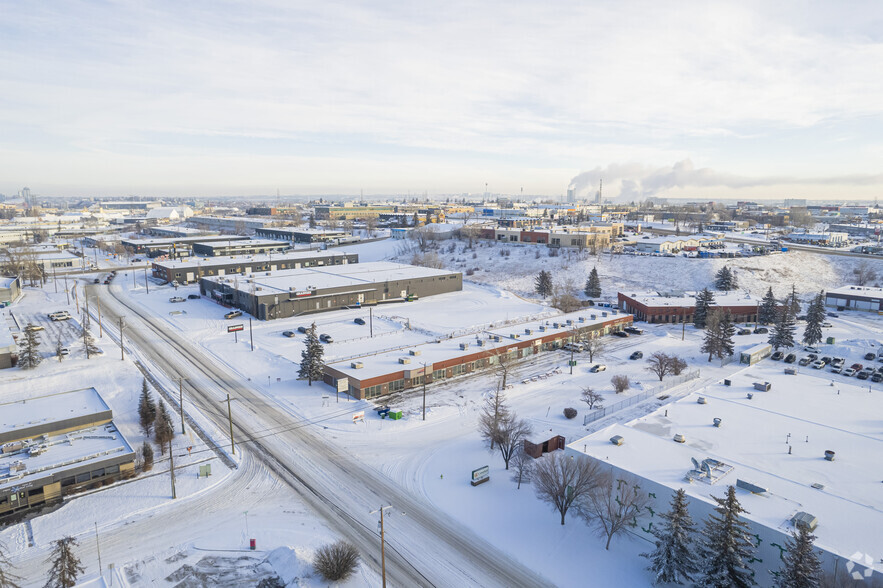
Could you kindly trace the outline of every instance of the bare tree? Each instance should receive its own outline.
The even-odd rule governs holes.
[[[635,477],[624,475],[615,480],[611,471],[603,472],[597,485],[578,506],[578,514],[597,530],[599,534],[607,539],[605,549],[609,550],[609,546],[613,537],[627,532],[629,527],[636,527],[638,517],[649,504],[649,495],[641,489]]]
[[[876,271],[867,261],[863,260],[852,270],[855,277],[856,285],[863,286],[871,282],[877,278]]]
[[[619,394],[624,392],[630,388],[630,382],[628,376],[624,375],[616,375],[611,378],[611,383],[613,387],[616,394]]]
[[[531,456],[527,454],[523,444],[517,449],[512,457],[511,463],[513,472],[512,476],[512,480],[518,483],[517,488],[519,490],[522,483],[528,483],[532,480],[534,460]]]
[[[563,452],[555,451],[536,460],[534,464],[534,473],[533,477],[536,495],[540,500],[549,504],[560,514],[561,525],[565,525],[565,517],[570,508],[584,500],[596,487],[602,475],[598,462],[586,457],[565,456]]]
[[[318,549],[313,564],[314,569],[326,580],[335,582],[345,580],[355,572],[360,559],[358,549],[343,539],[332,544],[324,545]]]
[[[602,404],[603,398],[601,394],[596,392],[590,387],[586,387],[582,389],[581,400],[587,404],[589,409],[598,409],[603,408]]]
[[[23,579],[12,572],[13,567],[6,554],[6,547],[4,543],[0,541],[0,588],[20,588],[16,581]]]
[[[671,364],[670,357],[666,354],[662,352],[654,352],[647,360],[647,365],[645,369],[653,373],[662,381],[665,375],[668,375],[671,371]]]
[[[669,369],[671,374],[676,376],[681,374],[687,367],[687,362],[679,356],[669,356]]]
[[[487,398],[479,416],[479,432],[481,436],[489,445],[489,450],[493,451],[500,438],[500,432],[501,422],[509,416],[509,408],[506,402],[505,394],[499,385],[493,395]]]
[[[510,460],[519,450],[523,450],[524,441],[532,432],[532,427],[528,421],[518,418],[516,413],[512,412],[504,417],[499,421],[498,432],[498,445],[507,470],[509,469]]]
[[[604,350],[605,344],[603,340],[600,336],[594,337],[590,336],[584,343],[584,352],[588,354],[590,362],[594,362],[594,355],[601,353]]]

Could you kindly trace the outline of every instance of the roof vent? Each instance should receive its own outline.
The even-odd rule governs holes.
[[[578,319],[578,320],[580,323],[584,323],[585,321],[585,317],[581,316]]]
[[[409,364],[411,363],[411,359],[408,357],[400,357],[398,361],[399,361],[400,364]]]
[[[485,341],[483,340],[477,340],[476,343],[476,345],[480,347],[484,347],[485,345]]]
[[[623,445],[624,441],[624,439],[621,435],[617,435],[610,438],[610,442],[614,445],[619,446]]]
[[[818,519],[814,516],[808,513],[802,511],[795,514],[791,519],[792,524],[796,527],[801,528],[805,528],[810,531],[813,531],[818,525]]]
[[[509,336],[513,339],[518,339],[520,338],[520,334],[516,333],[513,333]]]
[[[413,350],[409,350],[409,355],[414,356],[419,356],[422,354],[421,350],[411,349]]]
[[[827,450],[824,452],[824,456],[827,461],[834,461],[835,453],[835,452],[831,450]]]
[[[460,350],[467,350],[469,347],[469,343],[460,343],[459,346]]]
[[[527,327],[524,331],[524,335],[525,334],[529,335],[533,333],[533,330],[528,328]]]
[[[351,362],[351,368],[354,369],[362,369],[364,366],[363,362],[358,361],[355,361]]]

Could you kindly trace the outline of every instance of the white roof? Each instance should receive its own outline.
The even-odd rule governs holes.
[[[190,257],[173,260],[167,260],[153,264],[168,268],[190,268],[197,264],[202,267],[221,266],[239,263],[252,263],[293,261],[309,259],[320,257],[346,256],[354,253],[336,248],[332,250],[308,250],[289,252],[272,255],[264,254],[229,256],[201,257]],[[278,240],[270,243],[279,244]]]
[[[732,377],[732,387],[716,384],[626,424],[616,424],[569,444],[571,450],[585,453],[673,489],[684,488],[689,495],[710,502],[710,496],[723,496],[727,486],[743,480],[767,489],[762,496],[738,489],[739,500],[748,512],[747,518],[787,533],[786,521],[801,510],[819,518],[818,546],[848,557],[857,550],[871,554],[883,555],[883,495],[880,491],[880,473],[883,468],[883,436],[875,420],[866,417],[879,411],[879,399],[863,388],[843,383],[832,389],[830,380],[812,375],[785,376],[774,367],[765,369],[755,366]],[[691,457],[701,461],[710,457],[733,467],[732,471],[712,485],[702,480],[685,482],[685,474],[692,469]],[[756,392],[751,384],[759,379],[771,382],[770,392]],[[614,434],[624,437],[623,446],[613,446],[609,440]],[[835,461],[825,461],[824,451],[835,450]],[[684,445],[673,441],[675,433],[687,436]],[[720,429],[711,425],[714,417],[723,419]],[[707,404],[698,404],[699,395],[706,397]],[[792,456],[787,453],[790,441]]]
[[[231,277],[205,277],[204,280],[216,282],[222,280],[232,286],[236,283],[236,287],[240,292],[251,292],[253,286],[262,288],[261,295],[277,292],[288,293],[291,289],[304,290],[308,288],[323,289],[348,286],[367,286],[386,281],[409,279],[447,275],[460,275],[456,272],[388,262],[370,262],[365,263],[315,267],[271,272],[269,276],[250,276],[252,283],[240,278],[237,283]]]
[[[227,243],[222,240],[203,242],[197,242],[193,244],[211,247],[246,247],[251,246],[278,247],[282,247],[286,246],[285,243],[281,243],[277,240],[261,239],[251,239],[247,240],[238,240]]]
[[[648,307],[690,307],[695,306],[696,292],[687,292],[680,296],[666,296],[654,291],[644,292],[622,292],[622,294]],[[713,291],[714,301],[712,307],[721,306],[755,306],[761,302],[761,298],[756,297],[744,292],[723,292]]]
[[[4,433],[18,429],[40,425],[78,416],[92,414],[108,410],[109,408],[94,387],[38,397],[12,403],[0,404],[0,432]]]
[[[840,288],[829,290],[827,293],[828,296],[835,295],[841,295],[860,296],[878,298],[883,297],[883,288],[877,287],[847,285]]]

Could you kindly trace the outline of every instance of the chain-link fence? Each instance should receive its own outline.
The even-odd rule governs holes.
[[[584,425],[591,423],[625,408],[634,405],[660,393],[685,383],[699,378],[701,370],[697,369],[677,376],[674,376],[651,389],[632,396],[616,403],[596,410],[584,416]]]

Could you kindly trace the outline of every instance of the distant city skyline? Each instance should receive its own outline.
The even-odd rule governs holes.
[[[871,2],[776,4],[757,2],[724,3],[448,2],[443,4],[265,2],[242,3],[3,3],[0,43],[0,193],[12,196],[26,186],[40,196],[222,197],[260,195],[403,194],[530,194],[561,198],[572,185],[580,198],[591,198],[603,177],[605,198],[629,201],[654,197],[701,200],[780,200],[787,199],[871,201],[883,195],[883,5]]]

